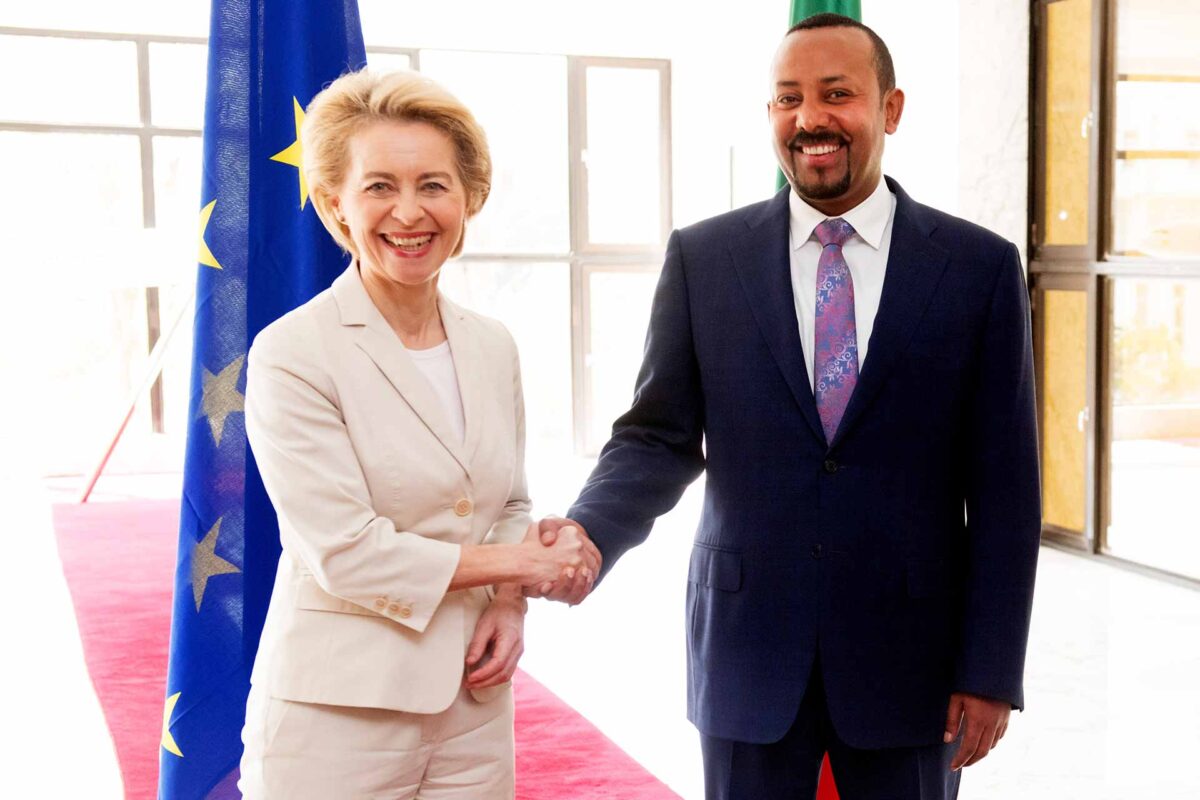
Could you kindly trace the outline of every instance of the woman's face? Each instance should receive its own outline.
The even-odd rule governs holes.
[[[331,205],[349,229],[365,279],[415,287],[434,281],[445,261],[454,252],[463,233],[466,208],[466,194],[457,170],[454,144],[444,132],[427,123],[415,121],[380,121],[369,124],[349,139],[347,150],[348,166],[345,179]]]

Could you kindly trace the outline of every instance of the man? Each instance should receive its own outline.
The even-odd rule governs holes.
[[[706,470],[706,496],[691,558],[687,599],[689,717],[701,731],[708,798],[813,798],[822,754],[827,751],[843,800],[956,797],[961,768],[981,760],[1005,733],[1011,708],[1022,708],[1022,679],[1039,539],[1039,487],[1028,297],[1016,248],[988,231],[914,202],[880,169],[885,135],[896,131],[904,105],[887,48],[874,32],[849,18],[823,13],[789,30],[776,54],[768,109],[778,161],[791,186],[769,201],[725,214],[673,233],[657,290],[636,395],[568,517],[542,522],[546,541],[564,524],[580,526],[598,547],[606,570],[676,503],[686,485]],[[549,590],[553,597],[580,600],[583,576]]]

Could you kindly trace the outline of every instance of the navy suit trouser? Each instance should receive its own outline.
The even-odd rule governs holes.
[[[961,772],[951,772],[948,768],[961,740],[946,744],[938,743],[926,746],[872,750],[856,749],[841,741],[830,721],[818,664],[814,669],[793,725],[779,742],[764,744],[748,743],[701,735],[707,800],[814,800],[823,756],[828,751],[840,800],[954,800],[957,796]]]

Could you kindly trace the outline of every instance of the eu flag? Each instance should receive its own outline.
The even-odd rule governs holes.
[[[347,262],[311,208],[302,174],[298,132],[306,105],[319,90],[341,74],[366,64],[356,0],[213,0],[209,42],[193,366],[168,678],[160,755],[159,797],[165,800],[240,798],[236,785],[242,747],[240,738],[250,673],[266,611],[279,552],[277,524],[247,443],[243,418],[244,358],[255,335],[267,324],[328,287]]]

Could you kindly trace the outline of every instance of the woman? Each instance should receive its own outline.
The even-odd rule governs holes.
[[[481,209],[490,189],[491,164],[483,132],[465,107],[436,84],[412,72],[381,75],[365,71],[345,75],[313,98],[302,129],[305,174],[317,215],[354,261],[329,289],[262,331],[250,351],[246,395],[247,432],[265,485],[278,514],[283,549],[248,698],[240,786],[246,798],[505,798],[513,795],[512,673],[522,650],[523,588],[584,572],[579,537],[571,533],[544,547],[531,525],[523,462],[524,419],[516,349],[504,326],[451,304],[436,291],[441,266],[461,251],[466,222]]]

